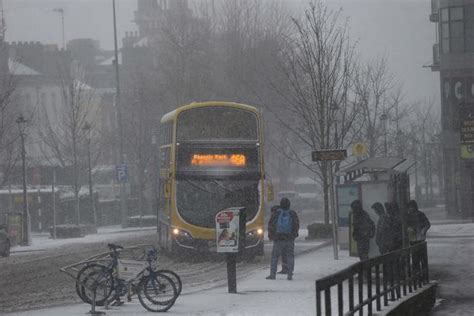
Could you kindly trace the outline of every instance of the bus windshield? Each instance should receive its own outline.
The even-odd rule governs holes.
[[[259,201],[259,192],[258,187],[259,181],[231,181],[209,180],[196,180],[184,179],[177,181],[177,194],[176,198],[178,211],[184,220],[191,224],[209,228],[215,228],[215,217],[216,213],[230,207],[246,207],[247,221],[252,220],[256,215],[258,211]]]
[[[257,119],[256,115],[248,111],[234,108],[224,107],[202,107],[185,111],[180,114],[177,121],[177,142],[205,140],[251,140],[258,141],[258,136]]]

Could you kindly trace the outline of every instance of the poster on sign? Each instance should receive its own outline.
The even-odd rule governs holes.
[[[216,224],[216,233],[217,253],[237,253],[239,250],[239,209],[227,209],[218,213],[217,213],[215,218]]]

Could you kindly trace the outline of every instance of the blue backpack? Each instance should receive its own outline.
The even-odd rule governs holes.
[[[280,209],[277,211],[279,212],[277,221],[276,230],[277,233],[284,233],[291,234],[292,232],[293,224],[292,219],[290,214],[290,210],[286,210]]]

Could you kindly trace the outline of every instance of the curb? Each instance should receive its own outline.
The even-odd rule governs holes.
[[[429,235],[428,234],[427,239],[433,238],[435,239],[444,238],[474,238],[474,234],[472,235]]]

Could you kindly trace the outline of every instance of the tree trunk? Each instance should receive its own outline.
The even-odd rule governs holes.
[[[329,224],[329,216],[330,218],[329,209],[329,183],[327,165],[326,163],[323,163],[322,168],[323,191],[324,207],[324,222],[325,224]]]

